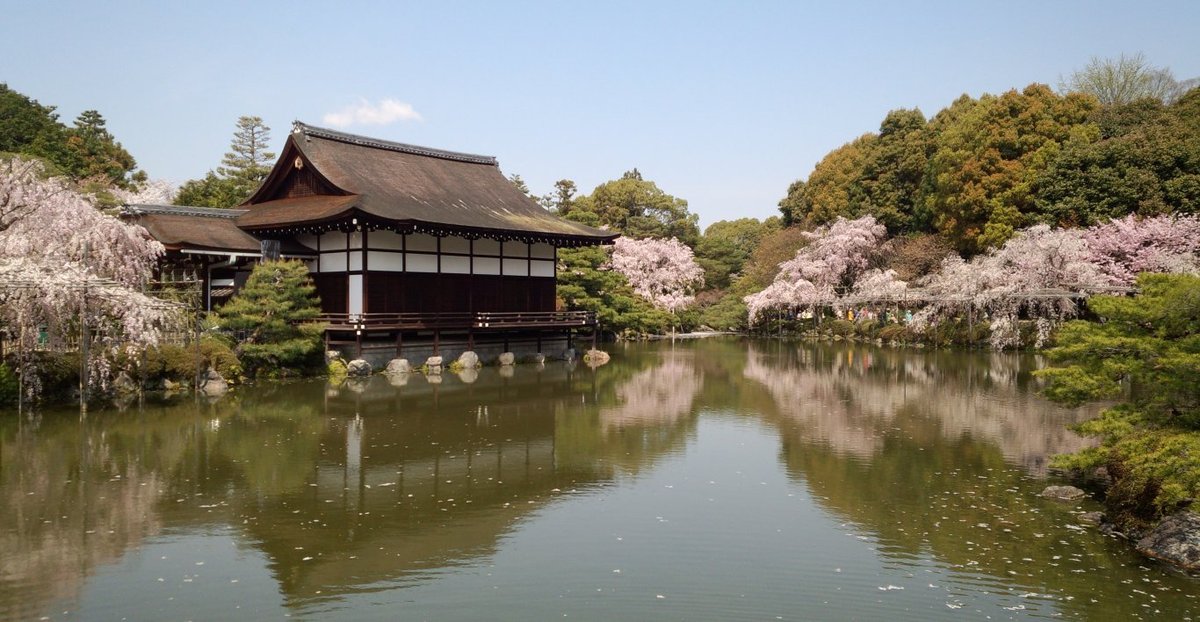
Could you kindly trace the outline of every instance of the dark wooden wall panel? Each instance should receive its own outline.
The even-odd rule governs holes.
[[[312,273],[311,276],[316,287],[317,293],[321,301],[321,309],[327,313],[347,313],[347,292],[347,275],[343,273]]]
[[[550,311],[555,310],[555,279],[505,276],[415,273],[372,272],[368,275],[367,310],[372,313],[420,312],[427,313],[483,312]],[[340,276],[341,312],[345,310],[345,275],[321,275],[326,276]],[[329,311],[329,305],[322,305]]]

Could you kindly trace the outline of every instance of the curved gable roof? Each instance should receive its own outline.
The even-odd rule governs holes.
[[[434,232],[453,230],[497,237],[536,238],[575,244],[601,244],[615,239],[619,235],[577,223],[552,215],[514,186],[501,172],[494,157],[453,152],[392,142],[310,126],[297,122],[269,178],[242,207],[249,211],[237,221],[242,228],[257,229],[326,222],[355,210],[384,224],[403,225]],[[339,193],[280,198],[290,174],[310,166],[319,184]]]

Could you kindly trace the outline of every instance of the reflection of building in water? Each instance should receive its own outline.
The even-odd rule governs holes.
[[[958,353],[931,353],[925,355],[854,346],[837,348],[805,347],[769,353],[752,345],[743,375],[767,388],[776,403],[779,415],[807,439],[826,443],[839,452],[867,458],[877,454],[888,433],[902,422],[907,434],[937,433],[947,438],[969,435],[995,443],[1006,458],[1024,465],[1030,472],[1043,473],[1050,455],[1078,450],[1087,443],[1068,430],[1066,425],[1094,415],[1094,409],[1062,409],[1039,397],[1029,378],[1031,358],[1014,355],[992,355],[986,358]]]

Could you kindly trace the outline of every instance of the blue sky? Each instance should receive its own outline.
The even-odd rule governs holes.
[[[726,218],[774,216],[790,181],[807,176],[824,153],[874,129],[890,109],[918,106],[929,117],[961,94],[1001,93],[1034,82],[1055,83],[1091,58],[1141,52],[1155,65],[1169,67],[1180,80],[1200,76],[1200,2],[836,2],[357,2],[78,2],[0,0],[0,82],[57,109],[68,123],[83,109],[98,109],[112,131],[151,176],[180,182],[217,166],[240,114],[263,116],[278,147],[296,119],[368,135],[441,148],[496,155],[505,174],[520,174],[536,193],[550,192],[556,179],[573,178],[583,193],[635,166],[667,192],[685,199],[704,225]],[[356,107],[376,114],[333,116]]]

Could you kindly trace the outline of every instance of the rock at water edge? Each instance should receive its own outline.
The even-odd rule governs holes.
[[[461,369],[475,369],[480,367],[480,360],[477,354],[472,351],[464,351],[458,358],[456,362],[460,370]]]
[[[1200,514],[1188,511],[1182,511],[1167,517],[1161,522],[1147,535],[1137,542],[1136,549],[1143,554],[1178,566],[1188,570],[1200,570]]]
[[[610,359],[610,355],[606,352],[593,349],[586,352],[583,359],[585,363],[592,367],[596,367],[608,363]]]
[[[1041,496],[1046,498],[1064,501],[1072,501],[1086,496],[1085,491],[1073,486],[1048,486],[1042,491]]]
[[[514,352],[504,352],[499,355],[498,360],[499,365],[504,366],[510,366],[514,364],[516,359]]]
[[[208,395],[213,396],[224,394],[228,391],[228,382],[214,369],[210,368],[205,375],[201,388],[202,392]]]
[[[354,377],[362,377],[371,375],[373,369],[368,361],[361,359],[356,359],[351,361],[347,365],[347,375]]]
[[[407,359],[397,358],[389,361],[385,369],[385,373],[389,375],[400,374],[412,373],[412,367],[410,363]]]

